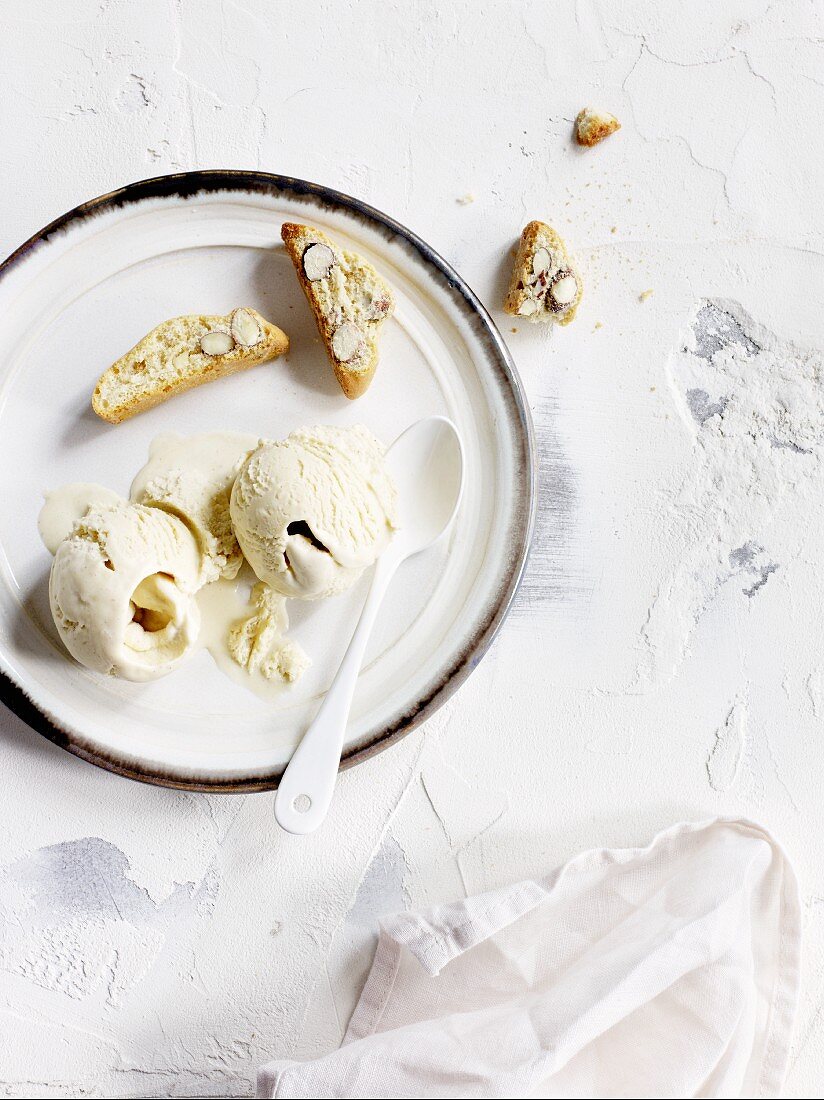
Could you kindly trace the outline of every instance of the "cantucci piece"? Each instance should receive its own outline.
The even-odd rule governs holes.
[[[378,363],[377,339],[381,327],[394,310],[394,297],[390,287],[368,262],[356,254],[341,249],[320,230],[306,225],[286,223],[282,226],[281,235],[313,313],[328,356],[344,394],[351,400],[361,396],[371,383]]]
[[[561,237],[550,226],[538,221],[532,221],[523,230],[517,251],[509,288],[504,304],[505,313],[535,322],[547,322],[566,325],[573,319],[582,295],[582,282],[580,274],[573,262]]]
[[[92,397],[92,408],[101,418],[112,423],[119,423],[180,393],[199,385],[275,358],[288,351],[289,343],[286,334],[250,307],[239,307],[226,316],[193,315],[174,318],[159,325],[101,375]]]

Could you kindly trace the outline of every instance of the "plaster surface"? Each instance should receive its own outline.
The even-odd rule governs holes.
[[[0,250],[5,254],[64,209],[137,178],[199,166],[263,169],[312,179],[357,195],[409,225],[455,265],[494,313],[523,376],[534,414],[541,461],[540,515],[530,570],[505,630],[466,686],[422,731],[342,778],[329,822],[309,839],[277,831],[270,796],[207,796],[152,789],[95,770],[44,741],[7,712],[0,715],[0,1093],[11,1096],[251,1096],[255,1065],[275,1056],[320,1054],[338,1043],[368,965],[379,914],[424,905],[545,871],[584,846],[637,844],[678,819],[742,813],[767,825],[787,847],[802,882],[805,919],[804,983],[787,1096],[814,1097],[824,1079],[824,701],[820,549],[824,535],[824,249],[822,145],[805,120],[824,116],[824,11],[814,0],[699,0],[688,7],[629,0],[559,0],[555,3],[270,3],[265,0],[30,0],[4,5],[0,127],[4,157]],[[577,251],[587,287],[576,323],[550,334],[500,313],[512,244],[526,219],[550,220]],[[569,139],[575,113],[587,103],[617,114],[624,128],[600,147],[579,151]]]

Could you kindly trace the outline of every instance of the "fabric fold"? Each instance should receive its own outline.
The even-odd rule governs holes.
[[[677,825],[659,834],[646,848],[585,851],[548,875],[420,913],[401,913],[382,922],[374,962],[340,1049],[311,1062],[274,1061],[259,1071],[258,1097],[465,1097],[508,1096],[621,1097],[626,1096],[765,1097],[778,1095],[785,1072],[799,985],[800,909],[795,876],[780,846],[759,826],[745,820],[719,819],[707,822]]]

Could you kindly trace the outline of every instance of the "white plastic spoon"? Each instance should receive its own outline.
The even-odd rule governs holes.
[[[463,485],[464,467],[462,445],[455,426],[445,417],[432,417],[417,422],[401,434],[387,453],[387,463],[398,490],[399,528],[378,561],[361,616],[338,671],[316,717],[304,735],[282,777],[275,797],[275,815],[279,824],[290,833],[305,834],[317,829],[325,817],[334,791],[349,713],[367,642],[389,583],[403,560],[431,546],[444,536],[459,506]]]

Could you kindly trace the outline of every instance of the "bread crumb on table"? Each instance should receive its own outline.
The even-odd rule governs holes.
[[[578,145],[586,147],[591,147],[599,143],[619,129],[621,125],[618,119],[614,116],[605,112],[601,112],[589,107],[585,107],[578,114],[575,124],[575,135]]]
[[[646,289],[639,294],[638,299],[640,303],[646,302],[654,293],[653,289]]]
[[[474,194],[468,192],[463,195],[458,197],[456,200],[457,204],[464,206],[474,203],[475,199]]]

